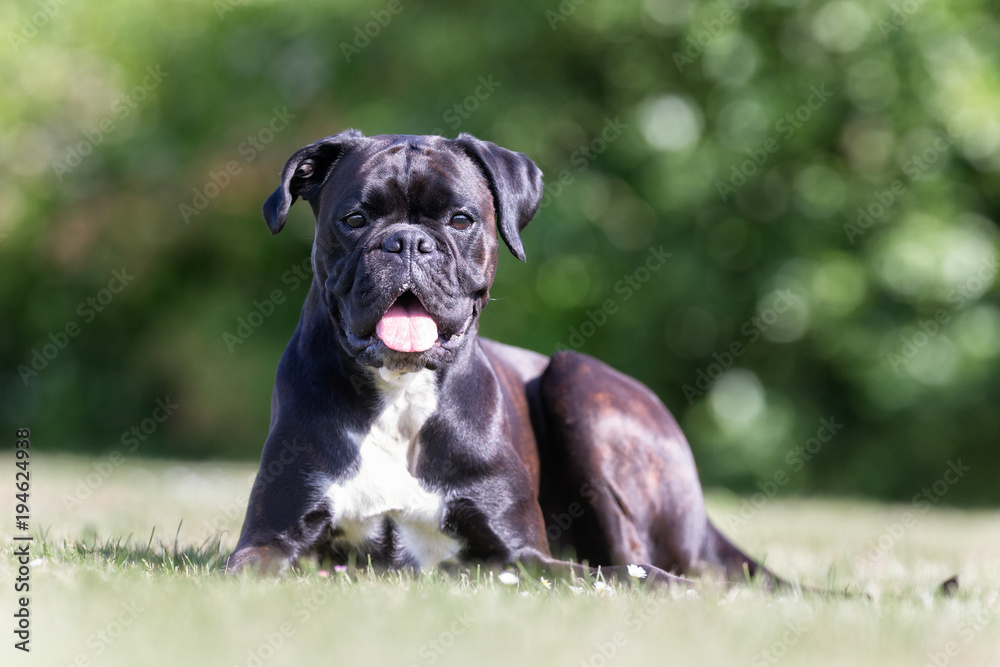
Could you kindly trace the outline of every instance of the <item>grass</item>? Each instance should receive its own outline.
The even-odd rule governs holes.
[[[709,495],[710,512],[733,538],[783,575],[806,584],[867,593],[845,597],[767,593],[747,585],[719,588],[705,582],[692,589],[652,593],[638,589],[577,587],[554,581],[551,588],[523,577],[516,585],[504,585],[489,573],[472,571],[466,576],[322,573],[312,566],[278,581],[224,576],[220,570],[239,530],[254,466],[229,464],[187,464],[128,459],[116,467],[80,458],[39,456],[32,461],[32,524],[36,538],[31,582],[32,652],[28,656],[5,645],[3,665],[180,665],[243,666],[321,664],[419,665],[555,665],[605,667],[612,665],[908,665],[1000,665],[1000,513],[934,509],[897,530],[893,525],[914,508],[822,499],[776,499],[764,504],[746,524],[729,525],[741,499],[719,491]],[[14,609],[10,511],[0,518],[3,556],[0,567],[5,609]],[[935,585],[958,572],[962,587],[951,599],[933,595]],[[872,553],[880,538],[886,549]],[[10,456],[0,458],[13,471]]]

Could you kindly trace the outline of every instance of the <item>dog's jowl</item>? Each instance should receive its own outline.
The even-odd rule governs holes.
[[[452,140],[434,136],[391,135],[368,137],[349,130],[303,147],[286,162],[279,186],[264,204],[264,216],[272,234],[281,231],[290,207],[299,197],[309,202],[316,217],[312,282],[298,325],[278,365],[270,427],[239,542],[226,567],[233,572],[252,565],[274,572],[307,556],[388,567],[429,568],[445,563],[504,566],[517,563],[556,575],[579,575],[600,564],[604,573],[627,579],[626,564],[641,564],[654,580],[664,582],[711,567],[739,580],[746,572],[774,578],[724,538],[708,520],[690,446],[669,412],[645,386],[588,356],[563,351],[549,357],[479,338],[476,331],[498,265],[499,236],[516,257],[525,259],[520,233],[536,211],[542,194],[541,170],[526,156],[464,134]],[[289,441],[297,444],[295,457],[287,456]]]

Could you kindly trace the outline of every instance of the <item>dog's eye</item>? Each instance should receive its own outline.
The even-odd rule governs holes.
[[[343,222],[352,228],[359,228],[365,225],[367,221],[364,215],[360,213],[353,213],[343,218]]]
[[[473,221],[469,215],[462,213],[458,213],[453,215],[450,221],[451,226],[459,230],[464,230],[471,226]]]
[[[296,169],[295,176],[301,178],[306,178],[310,177],[313,173],[314,169],[314,165],[312,160],[304,160]]]

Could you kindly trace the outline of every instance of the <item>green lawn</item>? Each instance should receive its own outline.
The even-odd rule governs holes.
[[[279,580],[223,577],[219,564],[235,542],[254,469],[251,465],[174,463],[133,459],[96,466],[90,459],[41,456],[32,451],[32,532],[44,531],[44,556],[36,551],[31,578],[32,653],[13,651],[10,630],[5,631],[4,665],[213,665],[569,665],[859,665],[1000,665],[1000,513],[934,509],[921,515],[912,507],[818,499],[776,499],[766,503],[742,526],[726,520],[741,499],[720,491],[709,495],[710,512],[735,540],[787,578],[814,585],[868,593],[847,598],[769,594],[747,586],[720,589],[706,584],[693,589],[654,593],[626,589],[582,590],[557,582],[549,589],[527,579],[509,587],[484,574],[466,579],[326,574],[313,569]],[[12,511],[5,511],[0,523],[5,553],[0,566],[6,622],[16,603],[11,553]],[[961,575],[961,590],[949,600],[932,595],[936,584],[956,572]],[[9,452],[0,458],[10,472],[14,470]],[[916,518],[894,528],[907,511]],[[880,539],[885,549],[872,551]]]

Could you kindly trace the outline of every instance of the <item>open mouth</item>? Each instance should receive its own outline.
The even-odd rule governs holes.
[[[375,335],[390,349],[402,352],[424,352],[433,347],[438,337],[438,328],[437,324],[414,293],[407,290],[395,300],[376,325]]]

